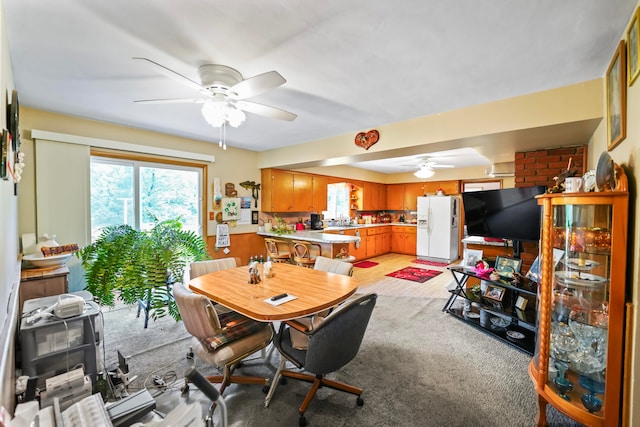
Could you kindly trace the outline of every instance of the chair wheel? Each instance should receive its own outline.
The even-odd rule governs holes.
[[[287,379],[286,377],[282,377],[280,380],[280,384],[282,385],[286,385],[287,383]]]
[[[299,419],[299,426],[301,427],[305,427],[307,424],[306,417],[305,419],[304,415],[301,415]]]
[[[266,386],[263,386],[262,391],[265,395],[266,394],[269,392],[270,388],[270,386],[269,385],[265,385]]]
[[[188,393],[189,391],[189,386],[190,385],[186,384],[181,387],[181,391],[182,395],[184,395]]]
[[[364,400],[360,397],[358,395],[356,402],[358,406],[363,406],[364,404]]]

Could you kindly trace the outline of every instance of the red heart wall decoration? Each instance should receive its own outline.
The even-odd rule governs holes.
[[[367,150],[379,140],[379,132],[376,130],[371,130],[367,132],[361,132],[356,135],[355,140],[355,145],[363,148]]]

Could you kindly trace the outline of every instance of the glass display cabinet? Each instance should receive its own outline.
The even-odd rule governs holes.
[[[537,197],[543,211],[539,261],[540,269],[538,312],[538,337],[534,356],[529,367],[529,373],[538,395],[538,425],[546,425],[546,408],[549,404],[576,421],[588,426],[621,425],[623,370],[625,347],[625,290],[626,248],[628,213],[628,192],[609,191],[594,193],[547,194]]]

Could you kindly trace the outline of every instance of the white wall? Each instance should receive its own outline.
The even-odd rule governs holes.
[[[17,198],[14,194],[14,187],[13,182],[0,180],[0,380],[0,403],[12,412],[14,399],[14,348],[13,343],[17,317],[17,292],[20,274],[20,264],[18,260],[18,219]],[[0,87],[2,95],[0,102],[0,123],[3,129],[7,129],[6,116],[6,93],[10,93],[14,84],[6,31],[4,11],[4,1],[0,0]]]

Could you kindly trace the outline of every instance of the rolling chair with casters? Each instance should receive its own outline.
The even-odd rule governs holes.
[[[223,375],[211,376],[206,378],[211,382],[220,383],[220,395],[230,383],[249,384],[259,384],[264,386],[263,391],[267,391],[269,382],[268,378],[245,376],[235,376],[234,372],[240,362],[254,353],[267,347],[271,341],[273,336],[272,328],[268,324],[254,321],[233,311],[218,314],[211,301],[203,295],[196,294],[188,290],[181,283],[176,283],[173,288],[174,297],[185,327],[192,336],[191,347],[194,353],[202,360],[212,365],[223,369]],[[184,394],[188,391],[188,379],[185,377],[185,385],[182,390]]]
[[[346,365],[357,355],[377,298],[377,294],[369,294],[348,301],[337,308],[321,323],[305,333],[310,337],[307,350],[294,348],[291,341],[290,328],[297,328],[301,327],[294,321],[281,322],[279,330],[273,341],[281,355],[281,362],[272,382],[269,392],[265,400],[265,407],[269,404],[278,382],[285,383],[287,377],[313,383],[310,390],[299,408],[300,415],[299,422],[300,426],[305,426],[307,422],[304,414],[318,389],[324,386],[357,395],[356,402],[359,407],[365,403],[361,397],[362,389],[351,385],[327,379],[325,375],[336,371]],[[291,362],[298,368],[310,373],[297,372],[285,370],[286,361]]]
[[[219,271],[238,267],[240,264],[240,257],[228,257],[226,258],[222,258],[210,260],[191,262],[189,268],[189,278],[192,279],[210,273]],[[227,312],[231,310],[213,301],[214,305],[219,314],[223,312]]]

